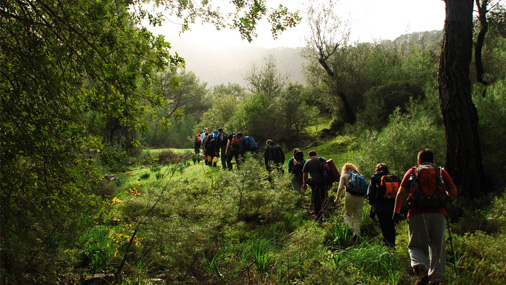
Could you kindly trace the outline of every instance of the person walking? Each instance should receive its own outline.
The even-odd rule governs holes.
[[[201,139],[201,134],[199,133],[197,133],[194,138],[194,151],[196,155],[199,155],[200,153],[201,141],[200,137]]]
[[[272,139],[268,139],[267,141],[266,139],[266,145],[264,153],[264,160],[266,168],[269,173],[274,169],[279,170],[282,174],[283,170],[282,166],[285,162],[285,157],[284,153],[282,149],[279,145],[275,144],[273,140]]]
[[[218,135],[216,143],[216,149],[215,154],[220,157],[221,161],[222,167],[224,170],[228,168],[227,161],[226,149],[228,140],[228,134],[224,132],[223,128],[219,128],[218,131]]]
[[[293,157],[288,160],[288,172],[290,175],[290,180],[293,190],[297,192],[300,196],[301,194],[301,188],[303,184],[303,170],[302,172],[305,162],[305,160],[303,156],[303,152],[298,148],[293,149]]]
[[[414,272],[417,277],[417,284],[442,284],[444,279],[446,259],[445,242],[445,230],[447,214],[445,206],[446,197],[457,197],[457,189],[452,179],[445,169],[434,164],[434,155],[431,149],[420,150],[417,157],[418,165],[408,170],[403,177],[395,202],[395,206],[392,218],[395,224],[399,224],[402,205],[407,198],[409,207],[407,215],[408,221],[409,239],[408,246],[411,263]]]
[[[302,194],[307,190],[307,185],[310,185],[312,190],[312,201],[316,217],[316,221],[321,222],[324,209],[324,204],[328,196],[327,190],[324,179],[323,174],[323,166],[326,161],[326,159],[318,157],[316,151],[312,150],[308,153],[309,159],[305,163],[302,171],[303,175]],[[311,177],[309,178],[308,173]]]
[[[371,206],[370,216],[373,220],[377,215],[384,242],[391,247],[395,247],[395,236],[396,238],[395,226],[392,219],[392,214],[394,207],[396,194],[400,184],[400,180],[399,177],[389,172],[387,163],[380,163],[376,165],[375,172],[371,177],[367,192],[368,199]]]
[[[226,151],[228,170],[232,170],[232,159],[235,158],[236,166],[238,169],[240,162],[241,164],[241,148],[240,143],[243,136],[244,135],[240,132],[229,135],[227,142]]]
[[[346,224],[352,229],[353,233],[353,240],[355,240],[360,233],[361,221],[362,212],[364,204],[364,198],[366,193],[366,189],[363,194],[359,194],[352,191],[351,176],[360,174],[357,168],[353,163],[347,163],[343,165],[341,173],[340,180],[335,200],[334,201],[336,205],[339,205],[342,194],[346,188],[344,206],[345,210],[344,215],[344,219]]]

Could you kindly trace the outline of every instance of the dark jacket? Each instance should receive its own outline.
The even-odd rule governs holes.
[[[383,213],[387,212],[389,213],[393,213],[395,203],[395,199],[391,198],[391,199],[380,197],[379,196],[378,192],[381,181],[382,176],[391,173],[387,170],[383,170],[378,172],[377,172],[371,176],[370,183],[368,187],[367,194],[369,201],[370,206],[371,204],[371,213]]]

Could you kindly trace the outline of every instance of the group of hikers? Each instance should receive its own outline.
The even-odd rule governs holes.
[[[366,198],[371,206],[369,215],[373,220],[378,219],[384,242],[391,247],[395,247],[396,233],[395,226],[401,224],[403,214],[408,220],[409,241],[408,246],[413,271],[417,278],[416,284],[440,284],[444,282],[446,254],[445,249],[445,233],[447,212],[445,206],[448,197],[457,197],[457,189],[449,174],[445,169],[434,164],[434,152],[429,149],[420,150],[417,157],[417,165],[409,169],[401,179],[396,175],[390,172],[387,164],[378,162],[368,184],[355,165],[351,163],[344,163],[340,173],[331,159],[319,158],[315,150],[309,151],[307,161],[299,148],[294,148],[292,157],[288,160],[287,169],[292,187],[300,195],[304,194],[309,185],[311,189],[311,198],[316,220],[321,223],[329,200],[328,193],[334,182],[339,182],[334,203],[339,208],[344,192],[344,220],[353,233],[352,241],[356,240],[360,233],[362,213]],[[258,153],[258,146],[255,142],[252,148],[246,136],[239,132],[230,135],[224,134],[223,129],[209,133],[206,129],[203,133],[195,135],[195,151],[198,155],[203,148],[207,164],[215,167],[219,156],[224,169],[232,169],[231,163],[234,156],[238,167],[246,151]],[[268,138],[264,153],[265,166],[269,173],[275,171],[284,172],[285,155],[281,147]]]
[[[315,151],[310,151],[308,160],[303,163],[302,173],[294,168],[303,157],[299,149],[294,149],[294,156],[288,161],[288,168],[291,175],[290,179],[294,190],[303,193],[307,190],[307,185],[311,186],[313,206],[317,221],[321,221],[329,191],[334,181],[339,181],[334,202],[338,207],[344,191],[344,221],[352,229],[353,235],[352,240],[356,240],[360,232],[362,213],[366,197],[371,206],[370,217],[374,220],[377,216],[382,233],[384,242],[391,247],[395,246],[396,231],[395,226],[401,224],[401,214],[405,215],[408,220],[409,241],[408,246],[413,271],[417,278],[416,284],[443,284],[446,258],[445,243],[445,231],[447,215],[445,204],[448,197],[457,197],[457,189],[449,174],[445,169],[434,164],[434,155],[432,150],[424,149],[419,152],[417,158],[417,165],[409,169],[404,175],[402,179],[390,172],[387,164],[378,162],[369,184],[353,163],[344,163],[340,174],[336,171],[332,161],[317,156]]]
[[[241,163],[246,152],[256,153],[258,150],[258,145],[252,136],[246,136],[241,132],[228,134],[221,128],[209,132],[207,128],[202,132],[195,135],[194,140],[194,150],[196,155],[201,155],[201,150],[206,165],[217,167],[218,159],[221,158],[221,162],[223,169],[232,169],[232,160],[235,158],[236,167]]]

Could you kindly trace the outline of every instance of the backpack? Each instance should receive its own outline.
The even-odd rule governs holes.
[[[214,150],[216,143],[216,136],[212,134],[210,134],[207,138],[205,143],[205,147],[207,151],[211,151]]]
[[[233,134],[230,143],[230,152],[234,154],[238,153],[240,151],[240,147],[239,144],[240,140],[236,137],[236,134]]]
[[[348,172],[349,177],[349,181],[346,187],[346,191],[353,195],[360,196],[364,196],[367,194],[367,190],[368,186],[366,181],[363,175],[355,171],[351,171],[353,172]]]
[[[322,157],[320,157],[320,173],[322,174],[323,180],[324,183],[326,187],[331,187],[334,182],[337,181],[331,168],[331,164],[334,165],[332,159],[328,160]]]
[[[258,146],[253,137],[249,136],[245,136],[244,138],[246,147],[246,150],[252,151],[256,151],[258,148]]]
[[[379,197],[389,199],[395,199],[398,190],[400,186],[400,181],[399,177],[393,174],[389,173],[387,174],[386,174],[381,177],[379,187],[377,193],[377,197]]]
[[[283,151],[279,145],[275,144],[272,144],[268,146],[267,145],[266,149],[268,161],[272,161],[276,163],[284,163],[285,159],[285,157]],[[297,159],[300,161],[303,161],[303,157],[301,157]],[[300,152],[301,154],[303,153],[301,152]]]
[[[424,164],[413,167],[415,173],[411,175],[409,179],[410,183],[410,189],[408,199],[409,206],[417,206],[429,208],[437,208],[445,206],[446,196],[445,186],[441,176],[441,167],[431,164]]]
[[[293,161],[293,171],[292,169],[293,174],[297,176],[301,176],[303,172],[303,168],[305,163],[303,159],[298,159],[294,158]]]
[[[229,135],[227,133],[223,132],[218,135],[219,146],[221,147],[225,147],[227,144],[227,140]]]

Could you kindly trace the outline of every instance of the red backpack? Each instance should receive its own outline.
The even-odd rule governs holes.
[[[441,176],[441,170],[442,168],[432,164],[423,164],[413,167],[414,171],[410,178],[410,184],[409,198],[410,206],[417,206],[431,208],[435,208],[444,207],[446,200],[446,195],[445,186]]]
[[[400,181],[399,177],[393,174],[389,173],[387,174],[382,176],[380,182],[380,195],[382,194],[381,198],[394,199],[395,199],[398,190],[400,185]]]

